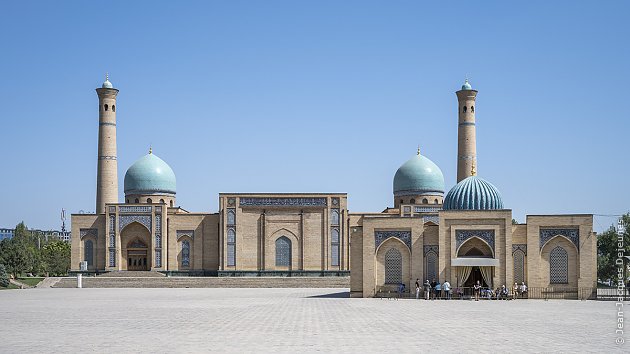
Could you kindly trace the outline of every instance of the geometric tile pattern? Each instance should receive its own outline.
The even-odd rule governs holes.
[[[391,237],[394,237],[405,243],[411,252],[411,231],[375,231],[375,251],[381,243]]]

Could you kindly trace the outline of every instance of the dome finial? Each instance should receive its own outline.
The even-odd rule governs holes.
[[[152,145],[150,145],[149,152],[149,154],[152,154]]]
[[[420,155],[421,153],[420,149],[420,145],[418,145],[417,151],[417,155]]]
[[[476,176],[476,172],[475,159],[473,159],[472,162],[471,170],[471,174],[472,176]]]
[[[106,72],[106,81],[109,81],[108,76],[108,72]]]

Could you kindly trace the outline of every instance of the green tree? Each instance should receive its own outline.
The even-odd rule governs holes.
[[[0,242],[0,262],[5,265],[7,271],[13,274],[14,278],[17,278],[19,274],[23,273],[29,268],[30,262],[30,256],[27,247],[18,239],[13,238],[11,239],[5,239]]]
[[[612,280],[616,282],[618,281],[620,266],[624,271],[628,264],[628,260],[625,256],[630,256],[630,214],[622,215],[622,220],[626,226],[626,230],[622,236],[617,235],[616,225],[611,226],[610,228],[598,236],[597,242],[598,260],[598,278],[603,281]],[[619,258],[620,249],[622,250],[623,256]],[[622,248],[619,247],[622,242]],[[618,264],[621,260],[622,264]],[[629,275],[625,274],[626,278]]]
[[[0,264],[0,287],[8,287],[10,283],[9,279],[5,266],[2,264]]]
[[[44,266],[44,271],[50,275],[57,276],[66,275],[70,267],[71,257],[71,249],[70,244],[59,240],[55,240],[45,245],[42,249],[42,258]]]

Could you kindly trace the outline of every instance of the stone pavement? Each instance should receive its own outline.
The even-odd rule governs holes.
[[[629,351],[630,342],[620,345],[615,344],[616,310],[614,302],[576,301],[572,300],[452,301],[357,299],[346,298],[346,289],[54,289],[0,290],[0,352],[87,352],[110,353],[147,352],[397,352],[455,351],[460,352],[604,352]],[[630,341],[630,328],[624,338]]]

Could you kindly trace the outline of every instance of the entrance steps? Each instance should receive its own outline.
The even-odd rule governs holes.
[[[82,284],[83,288],[350,288],[350,277],[236,277],[189,277],[141,276],[108,276],[112,273],[108,273],[95,277],[82,277]],[[77,277],[67,277],[62,279],[52,287],[56,288],[77,288]]]
[[[97,276],[100,277],[116,277],[135,278],[142,277],[140,278],[150,277],[161,278],[166,276],[162,273],[151,271],[111,271],[113,272],[104,273]]]

